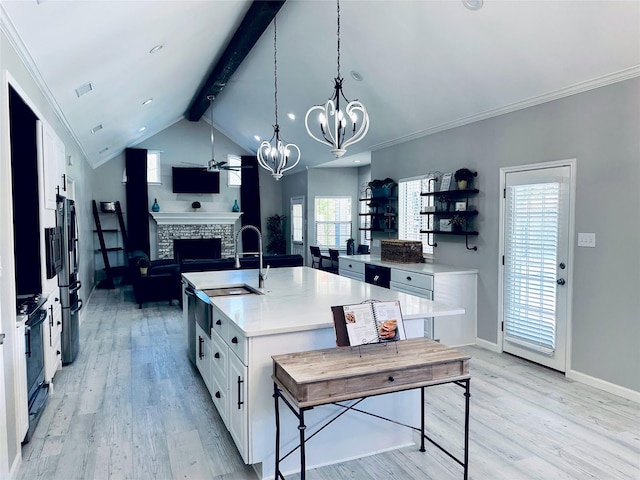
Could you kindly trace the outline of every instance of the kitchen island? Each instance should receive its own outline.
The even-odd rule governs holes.
[[[465,309],[440,304],[421,298],[306,267],[296,267],[271,270],[263,291],[258,294],[211,297],[212,327],[209,333],[196,328],[198,351],[197,364],[218,410],[246,463],[253,465],[260,478],[272,478],[274,469],[274,439],[275,425],[272,380],[272,355],[276,355],[335,347],[335,337],[330,306],[359,303],[365,300],[400,300],[407,337],[422,337],[424,318],[463,314]],[[308,468],[335,463],[413,444],[415,440],[411,430],[361,415],[344,415],[311,440],[313,448],[307,459]],[[368,399],[364,409],[413,426],[419,421],[420,401],[416,392],[402,392]],[[233,270],[214,272],[198,272],[183,274],[183,285],[198,290],[245,285],[257,291],[258,270]],[[309,433],[340,410],[336,407],[310,411],[305,419]],[[280,468],[284,471],[299,469],[297,455],[293,453]],[[281,420],[290,432],[296,431],[297,420],[291,415]],[[369,345],[360,348],[370,350],[394,348],[390,345]],[[297,436],[283,439],[283,448],[295,444]],[[185,334],[188,330],[188,312],[184,312]],[[185,296],[184,309],[189,304]]]

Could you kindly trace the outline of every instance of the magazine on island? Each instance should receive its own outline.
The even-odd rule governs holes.
[[[337,346],[356,346],[375,343],[381,343],[406,339],[401,310],[399,301],[368,301],[363,303],[348,305],[336,306],[332,307]]]

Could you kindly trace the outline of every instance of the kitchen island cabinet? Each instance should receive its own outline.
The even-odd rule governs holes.
[[[213,400],[245,463],[253,465],[260,478],[272,478],[274,471],[274,438],[275,424],[272,376],[272,356],[336,346],[330,306],[358,303],[368,299],[400,301],[408,337],[421,337],[424,318],[464,314],[463,308],[445,305],[307,267],[271,269],[263,294],[212,297],[211,378],[207,381]],[[415,444],[411,430],[358,415],[342,417],[315,437],[313,455],[306,460],[309,467],[336,463],[382,451]],[[388,398],[378,397],[369,399],[366,406],[368,411],[391,416],[396,421],[408,424],[418,424],[420,398],[415,392],[402,392]],[[247,285],[256,289],[258,281],[258,270],[233,270],[213,272],[196,272],[183,274],[184,285],[199,290],[229,286]],[[308,432],[312,432],[339,408],[311,412],[306,418]],[[280,467],[285,471],[300,468],[295,453]],[[295,432],[296,419],[292,416],[280,420],[288,431]],[[365,349],[387,349],[393,346],[385,344],[361,347]],[[282,440],[284,448],[295,443],[297,436]]]
[[[427,337],[441,342],[449,346],[459,346],[476,343],[477,302],[477,270],[450,266],[434,263],[414,263],[408,264],[382,261],[380,256],[368,255],[341,255],[339,259],[339,275],[351,278],[362,279],[353,272],[364,272],[367,266],[378,266],[390,269],[390,289],[415,295],[441,303],[463,307],[466,313],[436,320],[432,318],[426,319],[423,332]]]

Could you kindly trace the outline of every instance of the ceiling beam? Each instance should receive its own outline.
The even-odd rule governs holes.
[[[211,103],[207,98],[210,95],[217,96],[223,89],[233,74],[269,25],[286,0],[274,0],[266,1],[254,0],[238,28],[204,84],[193,99],[186,115],[190,121],[199,121]]]

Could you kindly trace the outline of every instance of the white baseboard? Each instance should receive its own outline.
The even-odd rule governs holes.
[[[501,353],[501,349],[498,344],[487,341],[476,337],[476,344],[477,346],[497,353]]]
[[[640,404],[640,392],[632,390],[592,376],[573,370],[566,371],[566,377],[576,381],[622,397]]]

